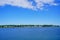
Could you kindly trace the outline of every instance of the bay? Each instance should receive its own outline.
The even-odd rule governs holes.
[[[0,28],[0,40],[60,40],[60,27],[43,27],[37,28],[39,27],[36,28],[32,27],[34,28],[29,28],[25,27],[27,28]]]

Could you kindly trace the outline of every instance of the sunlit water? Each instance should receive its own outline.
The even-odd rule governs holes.
[[[46,28],[48,27],[45,28],[41,27],[39,28],[0,28],[0,40],[60,40],[60,28],[58,27],[52,27],[54,28],[50,27]]]

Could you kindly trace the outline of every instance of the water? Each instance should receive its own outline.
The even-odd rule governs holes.
[[[52,28],[54,27],[48,27],[50,28],[46,27],[47,28],[40,27],[42,28],[0,28],[0,40],[60,40],[60,28],[58,27]]]

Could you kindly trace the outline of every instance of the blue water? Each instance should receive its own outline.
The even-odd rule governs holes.
[[[60,40],[60,28],[59,27],[51,28],[53,27],[49,28],[51,27],[47,28],[48,27],[44,28],[40,27],[42,28],[0,28],[0,40]]]

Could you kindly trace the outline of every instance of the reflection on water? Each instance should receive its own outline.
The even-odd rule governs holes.
[[[49,28],[51,27],[47,28],[41,28],[43,27],[39,28],[0,28],[0,40],[60,40],[60,28],[59,27],[51,28],[53,27]]]

